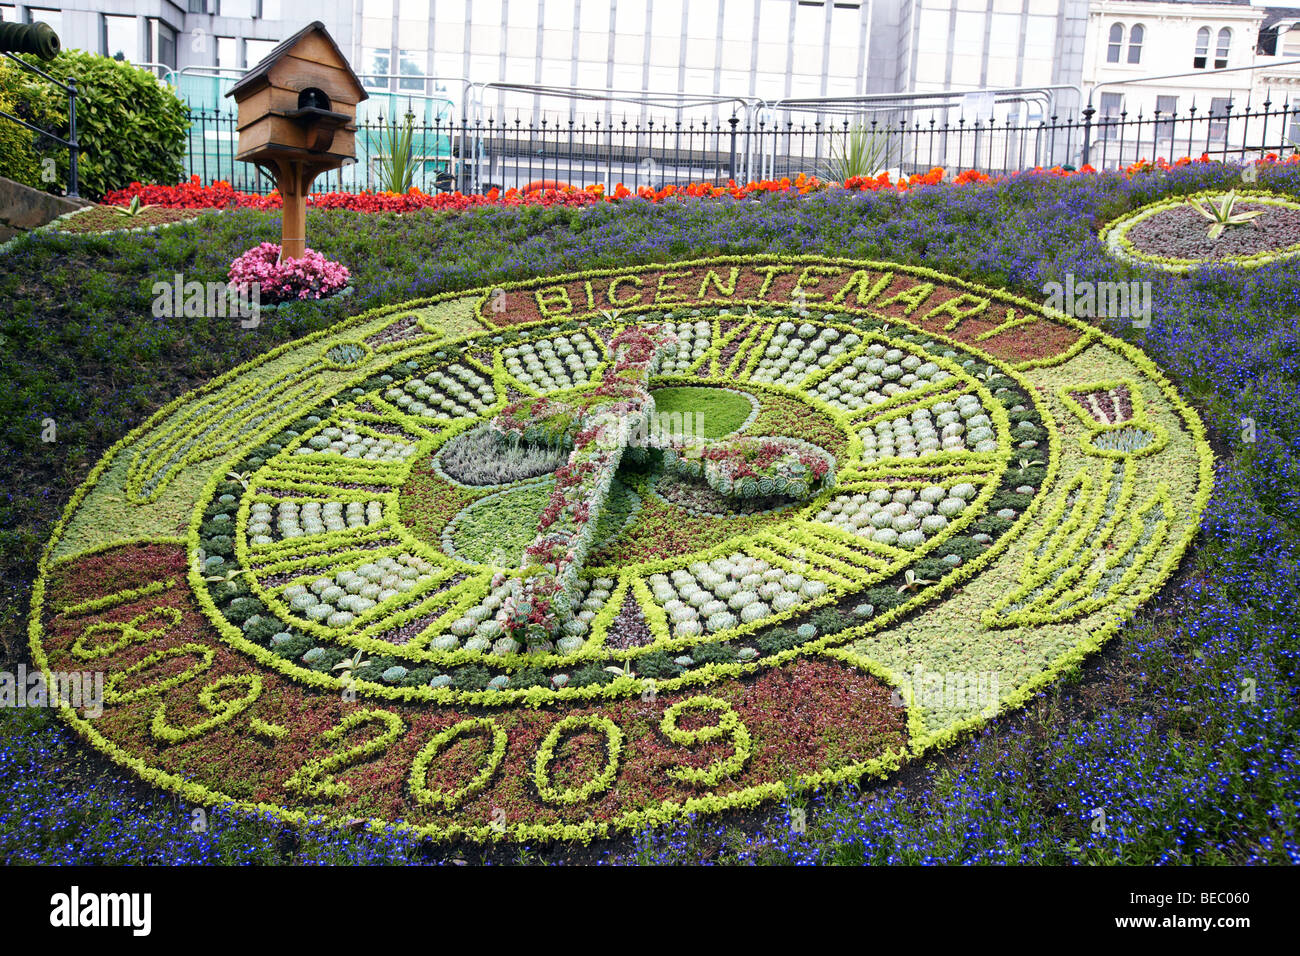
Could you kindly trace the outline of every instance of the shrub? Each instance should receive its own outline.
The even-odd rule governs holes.
[[[723,663],[730,663],[736,660],[736,649],[728,644],[704,644],[692,649],[691,655],[697,664]]]
[[[589,664],[577,670],[571,675],[570,682],[572,686],[579,687],[591,685],[603,685],[615,680],[615,675],[598,664]]]
[[[549,686],[551,680],[540,667],[528,667],[520,670],[511,675],[509,685],[510,689],[523,689],[538,686]]]
[[[456,669],[451,675],[452,679],[450,687],[457,690],[476,691],[484,690],[492,676],[485,668],[475,665],[468,665]]]
[[[66,169],[61,180],[56,176],[54,182],[41,182],[41,161],[47,153],[54,158],[56,152],[67,152],[51,141],[37,136],[18,124],[0,119],[0,174],[23,184],[39,188],[53,189],[66,182]],[[61,116],[55,105],[41,96],[39,88],[22,82],[28,75],[10,60],[0,57],[0,111],[16,116],[42,128],[57,132],[66,121],[66,116]]]
[[[757,646],[761,654],[769,656],[794,647],[802,643],[795,633],[787,629],[775,629],[763,634],[757,640]]]
[[[79,154],[79,192],[94,199],[135,182],[176,183],[181,177],[186,134],[189,124],[186,107],[175,92],[145,70],[109,58],[80,51],[64,51],[40,68],[63,83],[71,77],[76,81]],[[21,137],[10,144],[12,124],[4,122],[0,142],[0,174],[32,186],[60,193],[67,182],[69,150],[20,129]],[[64,137],[68,136],[68,106],[66,94],[44,80],[8,62],[0,70],[0,110],[6,100],[13,103],[17,114]],[[40,159],[54,157],[58,175],[56,183],[40,182]]]
[[[658,680],[665,680],[673,678],[679,675],[683,669],[665,652],[660,651],[646,655],[635,665],[638,675],[643,678]]]

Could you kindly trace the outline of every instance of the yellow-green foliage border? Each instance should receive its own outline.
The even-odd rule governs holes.
[[[1127,235],[1132,227],[1150,217],[1194,201],[1214,201],[1228,194],[1223,190],[1206,190],[1189,195],[1170,197],[1145,205],[1108,223],[1100,232],[1098,238],[1113,256],[1134,265],[1149,266],[1176,273],[1186,273],[1203,266],[1210,267],[1229,265],[1244,268],[1255,268],[1275,262],[1300,256],[1300,243],[1278,249],[1214,260],[1206,259],[1192,259],[1155,255],[1139,250]],[[1279,206],[1300,212],[1300,203],[1287,195],[1258,190],[1235,190],[1236,196],[1249,202]]]

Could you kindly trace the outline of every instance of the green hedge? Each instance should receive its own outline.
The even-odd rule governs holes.
[[[52,62],[36,62],[37,67],[64,82],[70,77],[76,80],[80,191],[82,195],[97,199],[110,190],[123,188],[132,182],[173,183],[180,181],[186,133],[189,125],[187,108],[173,90],[147,71],[113,59],[80,51],[63,51]],[[0,119],[0,175],[52,192],[63,192],[68,180],[68,150],[11,122]],[[0,108],[66,138],[68,134],[68,106],[66,93],[8,60],[0,60]],[[54,158],[57,175],[53,182],[41,181],[41,163],[44,158]]]

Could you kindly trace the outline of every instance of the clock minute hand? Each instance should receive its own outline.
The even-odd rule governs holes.
[[[627,445],[628,436],[643,428],[655,411],[649,380],[661,360],[675,352],[678,339],[668,327],[625,328],[609,344],[615,361],[598,387],[582,396],[581,404],[553,401],[543,396],[510,405],[489,424],[503,442],[538,442],[571,445],[570,457],[555,473],[555,486],[540,518],[537,537],[525,548],[521,563],[522,577],[514,579],[496,617],[505,632],[530,648],[549,642],[574,615],[573,602],[577,579],[594,538],[595,527]]]

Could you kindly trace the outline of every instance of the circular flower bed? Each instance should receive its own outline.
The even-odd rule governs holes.
[[[1285,196],[1255,191],[1244,192],[1206,191],[1183,197],[1168,198],[1145,206],[1106,225],[1099,238],[1113,255],[1126,261],[1182,273],[1205,264],[1254,267],[1300,255],[1300,202]],[[1214,214],[1239,220],[1214,234]]]
[[[372,311],[258,359],[168,406],[112,449],[74,498],[41,563],[31,626],[33,658],[48,671],[106,671],[104,713],[63,712],[94,745],[150,781],[202,802],[232,801],[299,821],[314,816],[408,826],[439,839],[587,839],[695,813],[749,807],[803,788],[883,774],[1020,704],[1098,646],[1163,585],[1193,537],[1210,490],[1212,458],[1199,421],[1141,352],[1035,303],[917,268],[834,259],[725,258],[546,278]]]

